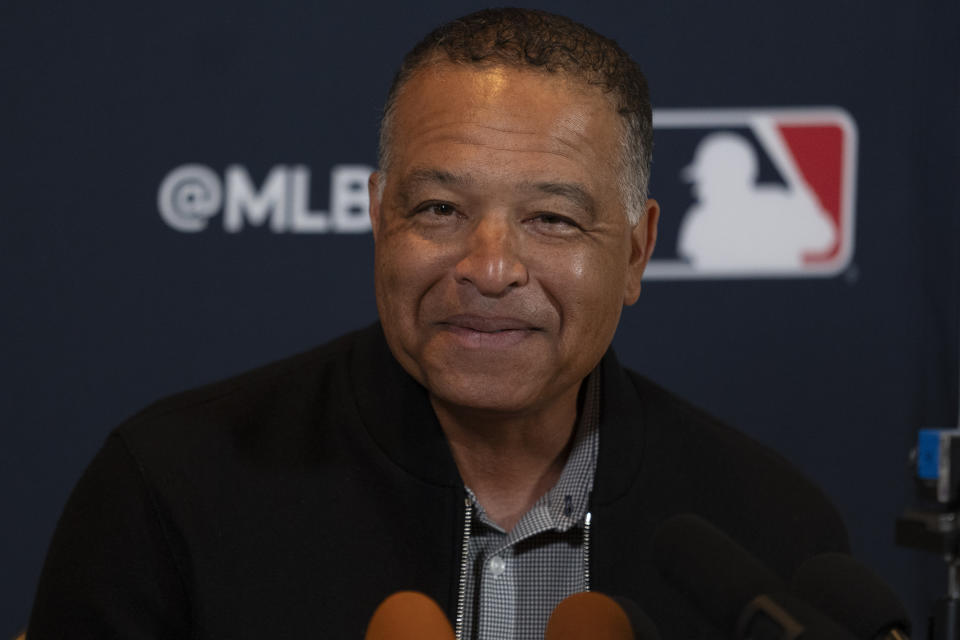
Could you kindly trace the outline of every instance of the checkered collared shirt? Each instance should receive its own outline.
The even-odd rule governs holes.
[[[589,497],[593,484],[599,437],[599,370],[595,370],[585,381],[585,395],[570,454],[556,485],[536,502],[509,533],[488,518],[473,492],[467,488],[473,511],[464,581],[460,588],[465,589],[463,625],[460,640],[542,640],[550,614],[561,600],[572,594],[589,589],[584,539]]]

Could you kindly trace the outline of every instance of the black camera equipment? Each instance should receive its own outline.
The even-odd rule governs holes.
[[[911,452],[911,463],[914,469],[917,505],[907,510],[896,520],[895,539],[897,545],[937,553],[947,562],[948,578],[946,596],[938,600],[930,617],[929,638],[933,640],[960,640],[960,428],[944,429],[921,429],[918,433],[917,447]]]

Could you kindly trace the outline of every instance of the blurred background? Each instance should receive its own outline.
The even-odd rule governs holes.
[[[375,165],[379,111],[400,57],[426,32],[443,21],[482,7],[478,2],[253,2],[63,3],[5,0],[0,11],[0,430],[0,637],[12,636],[25,624],[47,544],[70,489],[111,428],[151,400],[300,351],[376,320],[364,180]],[[960,10],[956,3],[816,0],[803,3],[573,0],[529,5],[566,14],[617,40],[645,68],[651,88],[656,124],[652,193],[663,206],[661,237],[640,302],[626,310],[614,345],[622,361],[783,453],[830,494],[847,521],[855,554],[893,585],[913,612],[920,637],[931,602],[946,590],[942,560],[893,545],[893,519],[914,499],[907,459],[917,428],[957,426],[960,280]],[[740,262],[709,261],[728,243],[755,236],[758,247],[774,241],[770,230],[731,210],[756,214],[774,196],[799,219],[819,220],[827,239],[794,249],[794,259],[775,263],[742,251]],[[697,214],[727,230],[684,246]],[[745,166],[748,181],[739,201],[707,185],[732,184]]]

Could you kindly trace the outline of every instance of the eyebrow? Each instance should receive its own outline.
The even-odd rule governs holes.
[[[403,180],[404,186],[411,186],[426,183],[437,183],[445,185],[461,186],[470,185],[473,181],[469,176],[462,174],[456,174],[445,170],[432,168],[422,168],[413,170]]]
[[[460,187],[471,185],[472,181],[467,175],[457,174],[444,170],[435,168],[417,168],[402,176],[399,182],[399,186],[396,196],[396,202],[403,207],[409,206],[412,193],[419,187],[425,185],[438,185]]]
[[[522,186],[526,188],[561,197],[570,201],[590,214],[591,216],[595,215],[596,207],[594,199],[585,187],[577,183],[559,182],[537,182],[533,183],[524,183]]]

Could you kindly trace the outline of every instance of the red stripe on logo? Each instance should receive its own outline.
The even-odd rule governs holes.
[[[830,216],[836,227],[836,242],[832,248],[824,252],[806,254],[803,262],[814,263],[827,261],[836,257],[840,250],[842,239],[842,234],[847,233],[841,217],[843,180],[844,133],[840,125],[779,125],[779,130],[792,154],[801,174],[818,198],[822,207]]]

